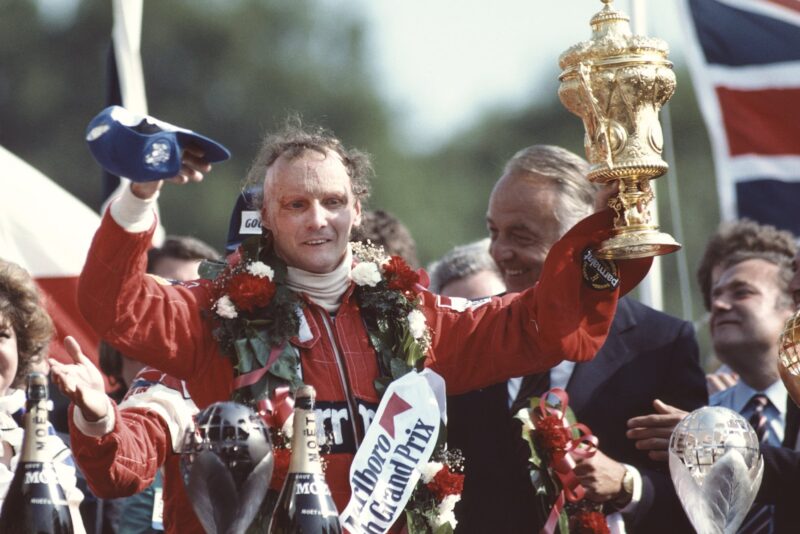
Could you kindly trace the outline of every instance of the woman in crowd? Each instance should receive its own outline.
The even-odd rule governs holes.
[[[28,373],[46,366],[44,360],[54,331],[52,322],[41,304],[37,288],[31,276],[22,268],[11,262],[0,260],[0,443],[2,450],[0,461],[0,506],[13,478],[23,439],[22,417],[25,405],[25,380]],[[70,505],[75,532],[84,532],[78,508],[83,496],[76,486],[75,470],[70,449],[56,436],[51,426],[47,442],[47,452],[52,456],[59,479],[67,495]]]

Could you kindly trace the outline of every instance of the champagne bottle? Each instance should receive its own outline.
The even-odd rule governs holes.
[[[73,534],[73,528],[68,504],[63,487],[59,484],[52,458],[47,456],[46,443],[48,432],[48,386],[47,377],[41,373],[30,373],[27,378],[27,395],[26,412],[24,416],[24,434],[21,453],[14,476],[0,512],[0,532],[11,534]]]
[[[301,386],[296,392],[293,424],[292,453],[286,480],[280,494],[270,522],[269,533],[274,534],[341,534],[341,529],[338,517],[338,513],[323,474],[320,460],[314,407],[315,391],[312,386]]]

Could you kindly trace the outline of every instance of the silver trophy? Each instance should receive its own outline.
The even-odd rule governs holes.
[[[723,407],[704,407],[690,413],[675,428],[671,436],[669,450],[669,464],[671,476],[678,496],[692,524],[699,534],[734,534],[742,523],[754,500],[761,483],[763,472],[763,463],[756,434],[745,418],[734,411]]]
[[[274,461],[268,428],[257,414],[246,406],[232,402],[218,402],[207,407],[196,416],[196,432],[186,434],[182,448],[181,467],[188,497],[200,522],[208,534],[239,534],[244,532],[253,520],[266,495],[271,480]]]

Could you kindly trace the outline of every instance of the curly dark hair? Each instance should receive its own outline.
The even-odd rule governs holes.
[[[762,259],[779,267],[779,280],[787,300],[778,304],[792,305],[788,289],[793,273],[792,261],[797,251],[794,237],[790,232],[779,230],[773,226],[760,224],[748,219],[743,219],[738,221],[722,223],[707,244],[697,272],[697,278],[707,311],[711,309],[711,293],[713,282],[712,278],[714,269],[720,267],[725,269],[734,265],[750,259]]]
[[[17,338],[18,362],[18,369],[11,387],[20,388],[24,383],[25,378],[35,364],[41,361],[45,355],[54,333],[53,322],[42,305],[39,292],[34,281],[28,272],[16,264],[5,260],[0,260],[0,319],[10,324]]]
[[[354,227],[351,232],[350,240],[366,243],[368,241],[373,244],[381,246],[387,254],[401,256],[412,268],[416,269],[420,267],[416,245],[410,231],[397,217],[390,213],[382,210],[363,210],[361,223],[358,227]]]
[[[303,125],[301,118],[297,115],[289,115],[282,129],[275,133],[267,134],[247,174],[243,190],[256,186],[258,192],[253,196],[252,204],[255,209],[260,209],[263,202],[263,195],[261,191],[267,170],[279,157],[284,156],[291,160],[300,156],[307,150],[312,150],[325,155],[330,151],[337,153],[351,178],[352,191],[356,198],[364,202],[368,198],[370,190],[369,180],[373,172],[369,155],[356,149],[347,149],[338,138],[321,126]]]

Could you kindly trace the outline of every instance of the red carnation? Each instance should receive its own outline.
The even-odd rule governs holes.
[[[254,308],[266,306],[270,301],[276,290],[275,285],[268,279],[255,276],[248,273],[240,273],[233,276],[227,285],[227,292],[230,298],[239,309],[251,312]]]
[[[287,448],[273,448],[274,460],[274,464],[272,478],[269,488],[277,491],[281,490],[287,476],[291,455],[291,450]]]
[[[464,475],[452,472],[446,464],[436,474],[430,482],[426,486],[434,495],[438,502],[442,502],[447,495],[459,495],[463,492]]]
[[[419,281],[419,275],[399,256],[393,255],[382,267],[388,281],[388,288],[395,290],[399,290],[404,292],[413,290],[415,286]]]
[[[565,454],[567,445],[569,441],[569,431],[565,428],[561,419],[551,415],[541,418],[535,422],[534,438],[537,444],[545,453],[551,457],[559,457]]]
[[[605,517],[601,512],[584,510],[577,513],[571,518],[570,531],[579,534],[611,534]]]

